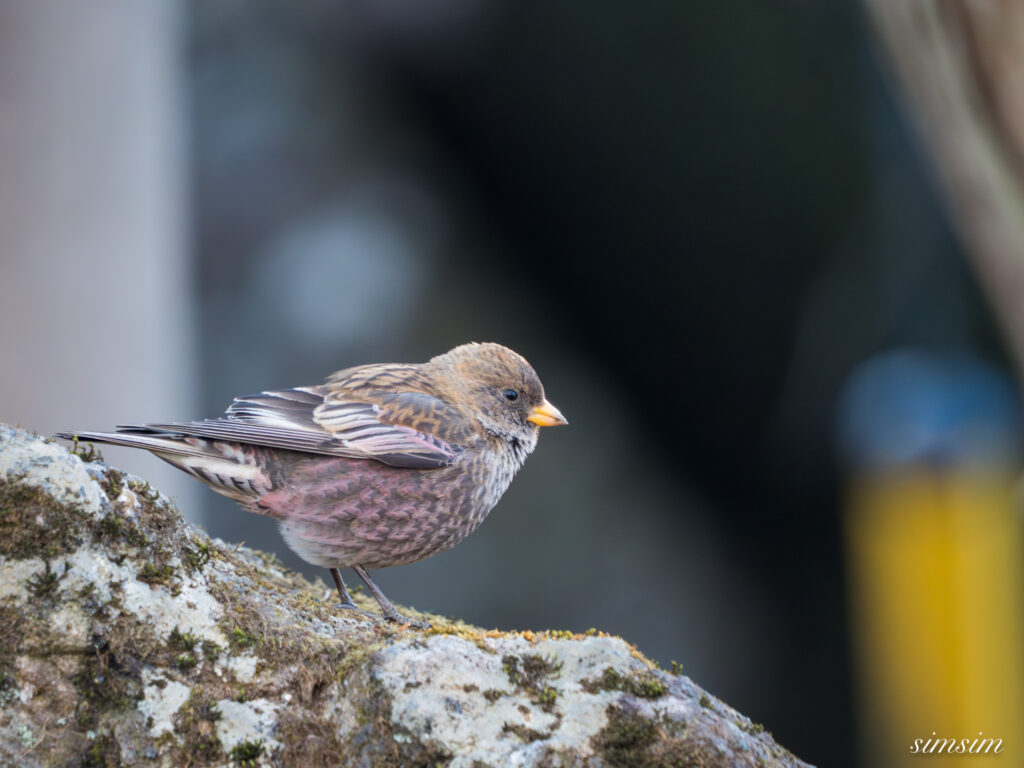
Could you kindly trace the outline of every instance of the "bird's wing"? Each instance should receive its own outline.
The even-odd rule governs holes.
[[[222,418],[195,422],[145,425],[148,427],[218,440],[232,441],[325,455],[377,460],[392,466],[414,469],[429,469],[451,465],[462,450],[457,443],[449,441],[453,431],[445,425],[462,420],[453,407],[423,391],[412,376],[405,377],[408,388],[403,391],[403,380],[395,377],[393,369],[413,369],[413,366],[364,366],[335,374],[327,385],[270,391],[235,399]],[[365,369],[382,369],[378,381]],[[357,376],[354,382],[344,377],[347,372]]]

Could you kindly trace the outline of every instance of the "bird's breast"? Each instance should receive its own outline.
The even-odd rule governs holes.
[[[302,457],[283,471],[281,486],[259,499],[260,510],[281,520],[284,538],[295,552],[310,562],[332,568],[355,564],[370,568],[414,562],[454,546],[478,526],[501,497],[514,476],[516,464],[503,453],[488,451],[464,452],[452,467],[418,470],[392,467],[375,461],[330,457]]]

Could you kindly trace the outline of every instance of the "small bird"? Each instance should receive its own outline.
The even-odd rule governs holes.
[[[271,391],[235,399],[222,417],[193,422],[116,426],[116,432],[58,433],[57,437],[142,448],[195,477],[252,512],[275,517],[285,542],[304,561],[330,569],[344,608],[364,613],[354,604],[338,569],[350,566],[365,583],[389,621],[427,628],[398,612],[366,570],[413,563],[454,546],[475,530],[497,503],[537,442],[539,427],[569,423],[546,398],[542,384],[530,364],[517,353],[496,343],[465,343],[422,364],[373,364],[348,368],[330,375],[324,384]]]

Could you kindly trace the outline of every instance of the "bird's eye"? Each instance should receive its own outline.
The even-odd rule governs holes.
[[[502,393],[505,398],[509,401],[516,401],[519,395],[515,389],[507,388]]]

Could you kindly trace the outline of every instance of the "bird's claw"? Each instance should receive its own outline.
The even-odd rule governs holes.
[[[335,607],[342,609],[349,610],[371,619],[378,619],[381,618],[377,615],[360,608],[353,603],[349,602],[341,602]]]
[[[427,622],[420,622],[412,619],[396,611],[393,612],[384,612],[382,617],[391,622],[398,624],[401,629],[411,627],[416,629],[427,630],[433,626]]]
[[[389,622],[398,624],[400,629],[403,629],[411,627],[417,629],[430,629],[432,625],[428,623],[416,621],[396,611],[388,612],[384,612],[378,614],[367,611],[350,602],[340,602],[336,607],[342,609],[349,610],[371,619],[378,620],[383,619]]]

